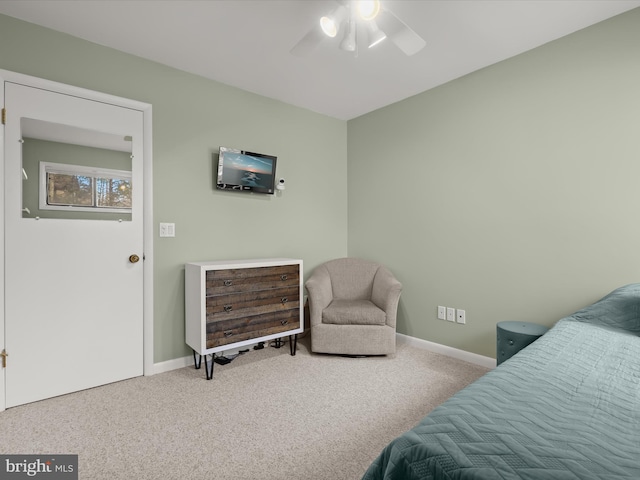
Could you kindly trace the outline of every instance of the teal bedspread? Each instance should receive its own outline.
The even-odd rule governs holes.
[[[621,287],[594,304],[561,320],[544,336],[436,408],[415,427],[390,443],[364,474],[364,480],[456,479],[463,480],[516,479],[539,480],[640,479],[640,283]]]

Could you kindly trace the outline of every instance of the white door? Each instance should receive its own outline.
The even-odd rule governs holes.
[[[5,82],[5,338],[6,359],[5,380],[6,408],[137,376],[143,374],[143,194],[143,115],[140,111],[10,82]],[[95,139],[129,144],[129,174],[120,166],[111,169],[109,156],[67,172],[68,164],[78,163],[76,146],[80,145],[80,157],[92,157],[91,152],[116,152],[118,147],[94,145]],[[120,186],[119,193],[130,187],[130,206],[123,200],[97,200],[96,186],[88,186],[94,171],[100,185]],[[66,191],[65,180],[82,184],[82,193]],[[55,167],[47,176],[43,163]],[[72,147],[73,153],[64,153],[67,145]]]

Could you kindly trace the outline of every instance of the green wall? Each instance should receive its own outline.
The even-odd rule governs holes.
[[[190,354],[184,343],[184,263],[194,261],[285,256],[303,259],[306,275],[322,261],[347,255],[347,122],[314,113],[31,24],[0,15],[0,68],[153,104],[154,272],[154,356],[157,363]],[[271,197],[214,190],[213,177],[219,145],[278,155],[277,176],[286,178],[286,191]],[[158,222],[175,222],[176,238],[158,238]]]
[[[495,323],[504,320],[533,321],[548,325],[624,284],[639,281],[640,251],[640,39],[640,8],[385,108],[348,122],[348,249],[349,255],[375,259],[387,264],[404,284],[397,327],[402,333],[488,356],[495,356]],[[437,319],[437,305],[466,309],[467,326]]]

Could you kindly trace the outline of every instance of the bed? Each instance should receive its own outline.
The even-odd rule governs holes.
[[[365,472],[363,480],[455,479],[460,480],[517,479],[537,480],[640,479],[640,283],[619,288],[594,304],[562,319],[541,338],[436,408],[416,426],[391,442]]]

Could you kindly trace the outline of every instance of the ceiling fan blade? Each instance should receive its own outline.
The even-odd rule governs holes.
[[[326,37],[323,33],[318,24],[317,26],[311,29],[306,35],[302,37],[299,41],[290,51],[291,54],[295,55],[300,57],[305,56],[315,49]]]
[[[401,20],[391,12],[387,10],[382,10],[379,14],[376,20],[379,28],[387,35],[389,39],[395,43],[397,47],[401,49],[405,54],[409,56],[413,55],[419,51],[426,45],[426,41]]]

